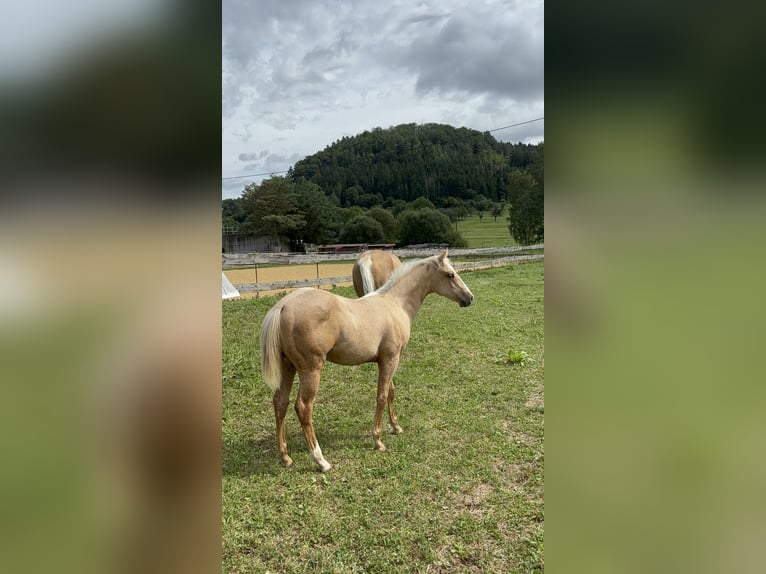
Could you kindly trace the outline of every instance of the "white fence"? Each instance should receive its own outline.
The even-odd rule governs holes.
[[[359,253],[332,254],[300,253],[267,253],[254,252],[250,253],[222,253],[222,265],[227,266],[245,266],[257,264],[273,264],[277,265],[310,264],[321,262],[334,262],[355,260]],[[450,249],[449,253],[451,258],[457,258],[477,256],[485,256],[516,253],[520,251],[539,250],[544,249],[544,243],[528,246],[521,246],[499,247],[468,249]],[[401,259],[426,257],[439,253],[441,249],[396,249],[392,251]]]
[[[545,254],[519,255],[512,255],[487,259],[478,257],[485,255],[503,253],[503,250],[518,251],[543,249],[543,244],[532,246],[517,246],[509,248],[464,249],[451,251],[449,255],[459,258],[474,257],[473,261],[462,262],[453,264],[458,271],[469,271],[543,260]],[[310,278],[284,281],[235,284],[240,293],[255,293],[293,289],[304,287],[318,287],[322,285],[332,285],[348,283],[352,282],[352,277],[348,275],[328,278]],[[317,263],[321,261],[339,261],[339,255],[302,255],[292,254],[290,264],[302,264]],[[394,252],[400,257],[414,257],[401,249]],[[424,251],[417,251],[416,257],[425,257],[438,252],[430,253]],[[278,263],[274,259],[275,254],[247,254],[251,255],[269,255],[270,263]],[[348,260],[347,254],[344,260]]]

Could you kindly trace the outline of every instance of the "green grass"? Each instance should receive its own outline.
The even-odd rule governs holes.
[[[457,223],[457,230],[467,242],[469,248],[495,247],[516,245],[518,243],[511,237],[506,219],[508,214],[505,210],[502,215],[498,216],[496,222],[491,214],[485,213],[483,220],[479,219],[478,215],[474,214]]]
[[[435,295],[428,296],[414,323],[410,341],[397,372],[397,411],[404,435],[385,434],[386,454],[373,450],[370,434],[376,393],[376,366],[345,367],[329,364],[325,367],[314,413],[315,430],[326,457],[335,467],[325,475],[316,472],[292,407],[287,417],[287,440],[296,468],[284,469],[278,461],[270,393],[261,380],[258,335],[263,316],[279,297],[233,301],[223,303],[223,572],[398,572],[542,572],[543,561],[543,265],[539,263],[468,273],[462,275],[476,296],[475,305],[466,309]],[[526,351],[533,360],[524,366],[502,364],[509,348]],[[350,287],[334,291],[352,297]]]

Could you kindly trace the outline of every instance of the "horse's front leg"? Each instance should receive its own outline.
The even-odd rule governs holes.
[[[399,360],[399,353],[392,356],[381,356],[378,362],[378,390],[373,430],[374,448],[383,452],[387,450],[381,439],[381,424],[383,411],[387,403],[389,404],[389,414],[391,417],[392,409],[389,397],[392,387],[392,378],[398,366]]]

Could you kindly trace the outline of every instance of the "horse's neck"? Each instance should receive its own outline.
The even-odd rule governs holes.
[[[401,277],[391,287],[385,295],[398,301],[401,306],[409,316],[412,321],[429,292],[428,283],[422,279],[425,269],[415,268],[409,273]]]

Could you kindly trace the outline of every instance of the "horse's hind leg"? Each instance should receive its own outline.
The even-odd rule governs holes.
[[[397,419],[392,405],[393,397],[393,387],[392,378],[398,366],[399,360],[399,355],[392,357],[380,358],[378,362],[378,390],[373,430],[374,448],[381,451],[386,451],[387,449],[381,440],[381,422],[384,408],[388,402],[389,408],[389,416],[392,417],[392,424]],[[398,427],[398,422],[394,427]]]
[[[275,413],[277,442],[280,455],[282,461],[289,469],[294,463],[288,453],[285,435],[285,418],[287,409],[289,402],[291,389],[296,371],[295,367],[283,358],[281,368],[281,376],[280,387],[275,392],[273,396],[273,402]]]
[[[312,418],[314,402],[319,385],[320,373],[320,369],[300,371],[299,375],[300,381],[298,396],[295,405],[295,409],[302,426],[308,448],[314,461],[316,462],[322,472],[326,472],[332,468],[330,464],[324,458],[315,434]]]
[[[388,404],[389,420],[395,434],[401,434],[403,430],[399,423],[394,407],[395,391],[393,380],[389,381]]]

